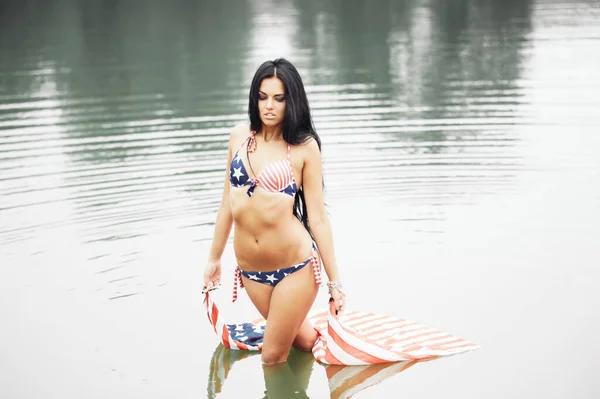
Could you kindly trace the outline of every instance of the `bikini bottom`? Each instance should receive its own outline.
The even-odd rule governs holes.
[[[321,284],[322,281],[319,262],[317,254],[317,248],[314,242],[312,244],[312,252],[309,258],[305,261],[293,266],[265,272],[259,271],[246,271],[242,270],[238,267],[235,269],[233,295],[233,303],[237,298],[237,287],[244,288],[242,277],[243,276],[250,280],[273,286],[275,286],[289,275],[300,270],[310,263],[312,264],[315,280],[317,284]]]

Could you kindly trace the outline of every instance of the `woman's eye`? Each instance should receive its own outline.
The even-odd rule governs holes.
[[[265,96],[259,96],[259,100],[263,101],[267,99],[266,98]]]
[[[284,102],[285,100],[285,98],[283,97],[278,97],[280,98],[276,98],[276,101],[280,102]]]

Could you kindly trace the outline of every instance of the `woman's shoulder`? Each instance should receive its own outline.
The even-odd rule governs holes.
[[[319,159],[321,155],[319,145],[314,137],[309,136],[302,142],[296,146],[298,155],[300,155],[304,160],[311,159]]]
[[[243,142],[250,134],[250,127],[248,123],[240,122],[231,129],[229,139],[230,143],[234,146],[239,144]]]
[[[310,152],[308,153],[315,152],[319,152],[320,150],[319,145],[314,137],[310,136],[307,136],[301,143],[296,146],[297,147],[303,151]]]
[[[233,127],[230,133],[230,136],[242,136],[246,137],[250,135],[250,126],[249,124],[244,122],[240,122]]]

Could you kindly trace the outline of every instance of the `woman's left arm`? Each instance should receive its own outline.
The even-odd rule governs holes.
[[[315,140],[312,139],[306,144],[303,170],[302,175],[302,183],[310,228],[320,252],[324,267],[330,282],[340,282],[340,276],[334,250],[332,230],[329,217],[326,212],[323,193],[322,164],[321,153]],[[331,289],[331,297],[335,300],[335,309],[342,312],[344,305],[342,301],[344,296],[340,289],[335,288]]]

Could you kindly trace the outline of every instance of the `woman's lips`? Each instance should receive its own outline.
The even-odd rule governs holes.
[[[276,115],[275,115],[271,113],[266,113],[268,114],[264,114],[265,119],[276,119]]]

